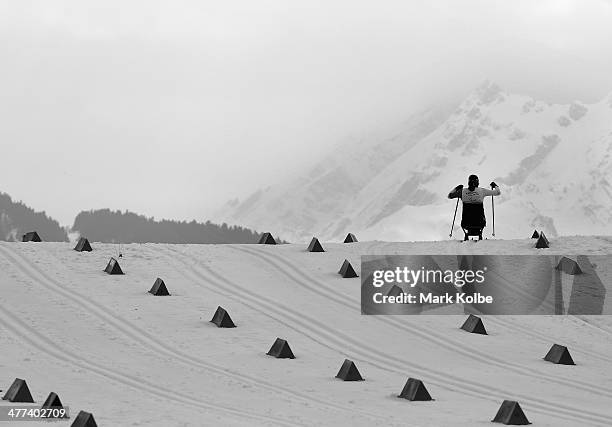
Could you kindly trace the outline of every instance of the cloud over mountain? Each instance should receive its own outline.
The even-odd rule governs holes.
[[[481,177],[481,187],[493,180],[500,184],[502,195],[495,199],[496,233],[503,238],[521,237],[534,228],[542,228],[551,235],[606,234],[612,217],[612,190],[610,186],[612,142],[612,96],[592,104],[550,104],[527,96],[507,93],[494,83],[486,82],[471,93],[454,109],[429,110],[413,116],[383,138],[373,138],[342,145],[311,170],[286,183],[258,191],[245,201],[226,206],[223,219],[262,229],[269,229],[295,240],[305,240],[314,234],[326,239],[338,239],[349,230],[371,239],[439,239],[448,236],[454,204],[445,199],[449,189],[458,184],[465,184],[469,174],[476,173]],[[491,225],[490,198],[484,205]],[[492,231],[490,225],[485,231],[485,236]]]

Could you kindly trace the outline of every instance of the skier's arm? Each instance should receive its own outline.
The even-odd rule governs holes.
[[[491,182],[491,184],[492,190],[484,189],[484,196],[497,196],[501,194],[501,192],[498,185],[494,182]]]
[[[462,197],[462,193],[463,185],[458,185],[458,186],[452,189],[450,193],[449,191],[448,197],[449,199],[460,198]]]

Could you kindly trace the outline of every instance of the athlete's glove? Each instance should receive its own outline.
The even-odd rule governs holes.
[[[455,187],[455,191],[461,191],[463,189],[463,185],[459,184],[461,185],[459,185]]]
[[[499,186],[495,183],[495,182],[491,182],[490,184],[491,188],[494,188]]]

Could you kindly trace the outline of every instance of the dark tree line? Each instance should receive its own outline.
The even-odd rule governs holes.
[[[230,226],[225,223],[218,225],[209,221],[202,223],[191,221],[156,220],[127,211],[123,212],[103,209],[78,213],[72,229],[94,241],[112,243],[249,243],[256,243],[262,234],[241,226]],[[47,216],[45,212],[38,212],[21,202],[14,202],[9,195],[0,192],[0,241],[20,241],[23,234],[30,231],[37,231],[43,241],[68,241],[67,229],[62,228],[59,222]],[[277,242],[281,242],[277,237]]]
[[[229,226],[225,223],[219,225],[208,221],[204,223],[166,220],[157,220],[130,212],[112,211],[108,209],[84,211],[77,215],[72,229],[92,241],[111,243],[191,243],[195,244],[236,243],[257,243],[261,234],[244,227],[236,226]]]
[[[67,233],[56,220],[48,217],[45,212],[37,212],[32,209],[21,202],[14,202],[9,195],[0,192],[0,240],[7,241],[20,241],[23,234],[30,231],[37,231],[43,241],[68,241]]]

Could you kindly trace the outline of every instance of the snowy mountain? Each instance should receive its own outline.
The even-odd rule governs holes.
[[[608,225],[612,219],[612,190],[610,186],[612,141],[612,95],[594,104],[574,103],[567,105],[545,103],[526,96],[506,93],[496,84],[487,82],[475,90],[453,110],[428,111],[414,116],[386,138],[373,138],[342,146],[307,173],[286,184],[259,191],[240,203],[228,204],[223,212],[223,219],[259,229],[268,229],[286,238],[300,241],[316,235],[324,239],[338,239],[350,231],[364,239],[399,240],[428,240],[448,237],[455,205],[445,197],[453,186],[466,183],[469,173],[479,174],[483,188],[493,179],[500,185],[503,194],[495,199],[496,235],[505,238],[525,237],[535,228],[544,230],[550,235],[609,234]],[[491,203],[489,198],[485,205],[488,221],[485,237],[492,233]]]

